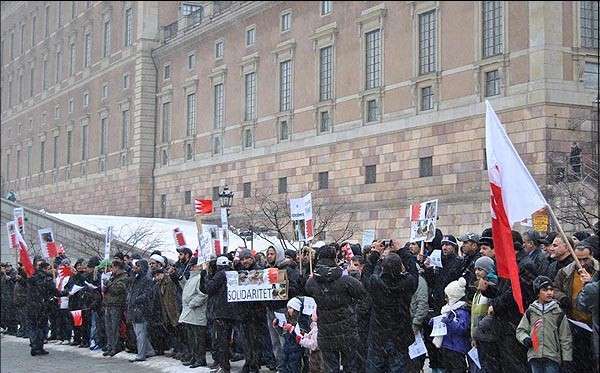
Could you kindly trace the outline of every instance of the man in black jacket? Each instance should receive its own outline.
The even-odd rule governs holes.
[[[318,344],[323,356],[325,373],[334,373],[339,372],[339,364],[340,358],[345,371],[356,372],[356,353],[355,349],[358,344],[358,334],[356,316],[353,311],[354,304],[366,296],[366,292],[361,282],[350,276],[342,276],[343,270],[335,263],[336,251],[334,246],[326,245],[318,250],[317,267],[313,277],[309,278],[306,284],[305,290],[307,294],[315,299],[318,311]]]
[[[50,264],[44,261],[39,261],[37,269],[33,276],[27,280],[27,290],[26,306],[30,332],[31,355],[45,355],[49,353],[43,349],[44,335],[48,321],[48,314],[50,303],[56,299],[57,293],[52,280],[49,270]]]
[[[146,260],[141,259],[133,262],[133,269],[134,277],[127,298],[127,316],[133,324],[136,337],[137,349],[137,358],[130,360],[132,362],[145,361],[147,357],[154,356],[155,353],[150,342],[147,329],[149,319],[152,317],[151,312],[154,290],[154,284],[148,273],[148,264]]]
[[[431,290],[430,301],[429,303],[433,309],[436,315],[440,313],[441,308],[445,303],[445,296],[444,289],[450,282],[455,281],[460,277],[463,271],[463,260],[457,256],[458,243],[455,237],[451,235],[445,235],[442,240],[442,268],[433,267],[427,259],[425,262],[425,277]]]
[[[227,284],[226,271],[231,270],[229,259],[225,256],[219,256],[216,261],[216,272],[209,273],[205,286],[208,297],[207,313],[209,318],[213,320],[214,336],[214,357],[215,363],[219,366],[214,366],[214,372],[220,368],[222,372],[226,373],[230,372],[230,357],[229,340],[231,336],[234,323],[236,319],[235,303],[229,303],[227,300]]]
[[[479,235],[474,233],[467,233],[462,235],[458,238],[462,243],[461,250],[463,254],[463,270],[462,277],[464,277],[467,283],[466,292],[466,301],[470,304],[476,292],[476,278],[474,266],[475,261],[481,257],[481,254],[478,245]]]
[[[368,346],[367,372],[381,372],[385,371],[396,372],[403,371],[409,359],[407,352],[408,346],[414,342],[410,309],[411,299],[418,286],[418,272],[410,253],[406,249],[402,249],[395,253],[391,253],[381,259],[381,253],[374,249],[369,256],[365,270],[367,276],[367,289],[372,298],[373,304],[373,311],[370,321]]]

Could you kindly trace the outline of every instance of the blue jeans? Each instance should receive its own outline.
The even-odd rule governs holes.
[[[531,369],[533,373],[560,373],[560,364],[554,361],[547,359],[531,359],[529,362]]]
[[[303,348],[296,343],[295,339],[296,338],[289,334],[285,334],[283,337],[284,341],[282,352],[283,359],[281,363],[282,367],[278,370],[282,373],[301,373],[301,365],[303,352]]]
[[[155,355],[155,352],[150,342],[147,330],[147,322],[143,322],[141,323],[134,323],[133,326],[135,333],[136,337],[137,349],[137,357],[140,359],[144,359],[147,357]]]
[[[35,352],[40,351],[43,349],[44,340],[47,335],[48,326],[47,325],[47,317],[43,317],[39,316],[31,315],[28,320],[29,328],[29,335],[31,350]]]
[[[369,344],[366,366],[366,373],[392,372],[397,373],[404,371],[408,357],[407,351],[401,351],[397,348],[396,344],[391,341],[387,341],[380,345],[376,345],[372,343]]]

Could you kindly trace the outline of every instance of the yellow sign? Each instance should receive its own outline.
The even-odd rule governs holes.
[[[540,232],[544,232],[544,233],[548,231],[549,221],[549,217],[547,211],[544,209],[538,211],[532,215],[533,227],[535,231]]]

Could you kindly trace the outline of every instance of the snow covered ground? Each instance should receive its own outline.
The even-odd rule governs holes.
[[[186,245],[193,251],[199,246],[196,226],[196,222],[176,219],[152,218],[120,216],[47,213],[56,218],[81,227],[105,235],[109,226],[113,226],[113,238],[125,241],[127,237],[130,237],[141,229],[153,232],[149,236],[142,240],[138,246],[142,249],[152,241],[159,239],[160,241],[156,249],[161,250],[163,255],[172,260],[177,260],[176,246],[173,234],[173,229],[178,227],[183,233],[186,241]],[[229,251],[236,249],[244,246],[243,240],[231,232],[229,234]],[[264,239],[254,236],[254,250],[258,252],[264,251],[271,243]],[[279,241],[274,236],[272,240],[279,247]],[[203,225],[203,230],[206,230],[206,225]]]

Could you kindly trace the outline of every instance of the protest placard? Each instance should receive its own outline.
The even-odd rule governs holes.
[[[420,332],[415,335],[415,342],[408,347],[409,357],[411,359],[413,359],[419,356],[423,355],[427,353],[427,350]]]
[[[25,234],[24,233],[24,210],[22,207],[18,207],[13,209],[13,213],[14,221],[21,235]]]
[[[309,193],[302,198],[290,199],[290,212],[292,223],[294,241],[311,241],[314,237],[313,217],[312,208],[312,197],[311,193]]]
[[[305,296],[304,299],[304,304],[302,312],[305,315],[312,316],[313,314],[316,310],[317,306],[315,300],[311,297]]]
[[[476,364],[479,369],[481,369],[480,361],[479,360],[478,351],[476,347],[473,347],[472,349],[468,351],[468,355],[471,360]]]
[[[112,239],[112,226],[109,226],[107,229],[105,237],[104,257],[104,259],[108,259],[110,256],[110,247]]]
[[[278,312],[274,312],[274,315],[277,320],[279,326],[282,327],[284,326],[287,321],[285,314],[283,313]]]
[[[431,242],[435,236],[438,211],[438,200],[432,200],[425,202],[410,205],[410,242],[415,242],[420,241]]]
[[[11,249],[18,249],[18,242],[16,230],[17,230],[16,225],[14,221],[10,221],[6,223],[7,228],[8,240]]]
[[[429,259],[429,263],[434,267],[443,268],[442,261],[442,254],[441,250],[437,249],[435,249],[428,258]]]
[[[287,300],[288,296],[288,286],[287,271],[272,268],[271,269],[242,271],[226,271],[227,283],[227,302],[259,301]]]
[[[370,246],[375,238],[375,230],[373,229],[368,229],[363,231],[362,240],[362,247]]]
[[[38,232],[40,242],[40,246],[43,254],[45,258],[55,258],[57,255],[57,248],[53,233],[51,228],[39,229]]]
[[[441,315],[433,318],[432,317],[433,323],[433,327],[430,336],[434,337],[439,336],[443,336],[447,335],[447,329],[446,324],[442,322],[442,318],[445,317]]]
[[[186,246],[186,243],[185,238],[183,232],[179,229],[181,228],[177,227],[173,229],[173,235],[175,243],[178,249]]]

